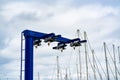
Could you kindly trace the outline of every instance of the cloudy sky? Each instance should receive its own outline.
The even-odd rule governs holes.
[[[83,32],[86,31],[93,49],[96,49],[96,52],[101,53],[103,42],[106,42],[111,49],[113,44],[117,45],[116,46],[116,47],[120,45],[119,39],[120,37],[119,33],[120,31],[120,0],[0,0],[0,76],[1,80],[4,80],[8,78],[11,80],[19,80],[20,62],[20,35],[23,30],[28,29],[41,32],[48,33],[54,32],[55,33],[69,38],[73,38],[77,37],[76,34],[76,30],[80,28],[81,34],[81,39],[83,36]],[[74,68],[75,68],[76,60],[68,61],[72,58],[73,60],[77,55],[76,53],[74,56],[75,51],[71,48],[67,47],[69,48],[61,54],[61,52],[52,50],[52,47],[56,45],[52,44],[48,48],[47,44],[43,43],[38,49],[35,49],[34,60],[35,61],[34,65],[35,67],[34,72],[34,76],[37,77],[37,73],[40,72],[41,80],[50,80],[51,78],[56,76],[55,70],[56,68],[56,55],[59,55],[60,57],[62,68],[64,74],[65,72],[63,68],[67,68],[68,65],[71,64],[71,71],[74,71],[73,74],[74,72],[73,78],[75,74]],[[84,78],[85,71],[83,69],[83,74]],[[98,58],[101,54],[97,54]],[[99,59],[104,60],[104,57]],[[83,63],[83,68],[84,66],[84,61],[82,61]]]

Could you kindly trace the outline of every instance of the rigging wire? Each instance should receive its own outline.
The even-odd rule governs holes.
[[[50,80],[54,80],[55,73],[56,71],[56,67],[54,67],[53,70],[53,72]],[[55,65],[57,65],[56,62]]]
[[[87,35],[86,36],[86,40],[87,38],[88,45],[92,53],[92,48],[90,44],[90,42]],[[97,63],[96,63],[98,72],[99,75],[101,80],[102,80],[102,76],[99,70]],[[91,61],[88,53],[88,58],[92,69],[93,71],[93,65],[92,67]],[[104,70],[99,61],[100,67],[101,65],[102,70],[104,73],[106,75]],[[96,54],[95,56],[97,57]],[[94,61],[96,62],[96,60]]]
[[[100,77],[101,80],[103,80],[102,76],[98,67],[97,63],[96,63],[98,71],[98,73]],[[92,69],[94,72],[94,66],[93,68],[90,58],[88,53],[88,58]]]
[[[114,78],[115,78],[115,75],[114,75],[110,65],[108,61],[108,65],[111,72]],[[111,76],[110,75],[110,77],[111,77]]]
[[[95,61],[94,50],[92,50],[92,57],[94,70],[94,80],[97,80],[96,75],[96,70]]]
[[[92,64],[88,53],[88,61],[89,61],[93,72],[94,72],[94,68]]]
[[[100,79],[103,80],[103,79],[98,66],[96,61],[95,59],[96,68],[98,72]]]
[[[106,48],[110,56],[113,63],[114,63],[114,60],[110,53],[110,52],[107,46],[106,47]],[[120,73],[117,67],[116,65],[116,67],[117,71],[120,77]]]
[[[105,76],[107,76],[99,60],[95,54],[95,59],[96,57],[95,61],[96,61],[96,59],[99,64],[101,68],[101,69]]]
[[[97,60],[105,76],[106,76],[106,74],[99,60],[95,54],[95,59],[96,57],[95,62]],[[89,46],[91,53],[93,49],[92,49],[88,36],[86,36],[87,38],[88,48]],[[94,53],[95,53],[95,52],[94,51]],[[97,65],[97,62],[96,63]]]

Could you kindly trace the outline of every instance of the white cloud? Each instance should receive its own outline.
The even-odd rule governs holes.
[[[14,59],[18,59],[20,55],[19,56],[20,51],[19,47],[20,49],[20,42],[19,38],[14,38],[14,39],[7,41],[5,41],[6,45],[7,45],[6,48],[5,47],[2,51],[1,49],[1,56],[4,57]],[[11,55],[12,55],[12,56],[11,57]]]
[[[1,15],[3,15],[6,20],[9,21],[18,15],[22,14],[26,13],[24,14],[28,13],[29,14],[34,13],[34,16],[38,17],[43,16],[44,16],[48,13],[52,11],[50,10],[52,10],[50,6],[44,5],[40,4],[42,5],[38,5],[36,2],[36,4],[32,3],[18,2],[13,2],[6,4],[2,6],[2,10]]]
[[[119,24],[120,17],[119,15],[120,11],[118,7],[106,6],[105,6],[98,4],[85,5],[75,8],[62,4],[65,6],[61,6],[60,3],[56,3],[60,5],[57,6],[57,5],[50,6],[52,5],[43,5],[36,3],[13,2],[3,5],[1,14],[0,15],[3,16],[6,21],[6,25],[9,21],[10,22],[8,26],[11,32],[9,32],[7,33],[9,38],[9,36],[14,36],[11,38],[5,40],[5,44],[7,44],[6,48],[0,51],[0,56],[10,59],[11,59],[11,63],[10,61],[9,63],[4,65],[5,69],[8,70],[13,71],[13,74],[16,74],[16,68],[14,71],[14,67],[17,67],[18,70],[19,62],[15,61],[17,58],[19,61],[20,57],[20,39],[19,34],[15,34],[18,32],[19,33],[23,30],[27,28],[29,29],[36,30],[42,32],[54,32],[57,34],[61,33],[62,35],[72,38],[70,37],[74,38],[75,33],[75,30],[81,28],[82,33],[85,29],[88,33],[88,36],[90,39],[94,48],[99,47],[100,47],[103,41],[109,41],[110,44],[114,39],[111,39],[105,38],[111,34],[116,30],[120,28],[119,27],[120,23]],[[53,68],[54,67],[53,64],[55,64],[55,56],[58,55],[54,53],[57,53],[62,57],[61,62],[61,64],[64,65],[60,67],[67,67],[65,64],[69,65],[68,64],[67,60],[68,61],[70,56],[67,56],[70,54],[64,54],[66,53],[70,53],[73,51],[69,50],[72,48],[68,48],[63,54],[60,54],[61,53],[57,51],[53,51],[51,48],[57,44],[46,47],[48,45],[44,44],[35,51],[35,70],[36,72],[40,70],[42,70],[41,75],[42,73],[44,77],[45,75],[46,77],[47,73],[44,74],[43,72]],[[25,20],[21,20],[24,19],[24,18],[19,15],[23,15],[24,13],[26,17],[28,15],[28,17],[32,15],[29,15],[30,14],[34,15],[32,16],[38,19],[37,21]],[[69,64],[76,64],[75,59],[74,61]],[[8,28],[4,27],[2,27],[4,30]],[[116,42],[117,44],[119,40],[116,40]],[[21,27],[15,27],[19,25]],[[83,63],[85,67],[84,60],[83,62]],[[17,35],[17,37],[12,35]],[[83,60],[84,55],[82,55],[83,57],[82,56]],[[75,70],[71,70],[74,72],[75,72]],[[99,53],[99,55],[97,54],[99,57],[100,55]],[[74,58],[76,55],[75,56],[72,55]],[[66,2],[63,3],[67,4]],[[13,34],[10,34],[8,33],[12,33]],[[22,17],[21,18],[21,19],[18,18]],[[83,49],[82,53],[84,51]],[[46,66],[49,65],[49,67]],[[30,26],[32,27],[27,27]]]

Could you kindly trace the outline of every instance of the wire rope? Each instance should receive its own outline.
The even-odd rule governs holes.
[[[96,68],[98,71],[99,76],[101,80],[103,80],[102,76],[100,72],[97,64],[95,60]]]
[[[95,62],[97,58],[97,60],[104,74],[105,75],[106,75],[104,70],[101,64],[96,55],[94,56],[96,57]],[[87,35],[87,40],[89,47],[92,53],[93,48],[92,50],[92,48],[88,37]],[[96,63],[96,64],[97,64],[98,63]]]
[[[115,75],[114,75],[110,65],[108,61],[108,65],[111,72],[114,78],[115,78]]]
[[[110,56],[113,63],[114,63],[114,60],[111,54],[110,53],[110,52],[107,46],[106,47],[108,52]],[[116,67],[117,71],[120,77],[120,73],[117,67],[116,65]]]

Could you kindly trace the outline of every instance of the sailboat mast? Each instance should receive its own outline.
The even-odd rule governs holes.
[[[79,75],[78,68],[78,64],[76,64],[77,72],[77,80],[79,80]]]
[[[67,68],[66,71],[65,80],[69,80],[68,79]]]
[[[118,47],[118,51],[119,59],[119,64],[120,62],[120,54],[119,45]]]
[[[116,61],[115,48],[114,43],[113,46],[113,50],[114,60],[115,72],[115,79],[118,80],[117,74],[117,70]]]
[[[38,71],[38,80],[40,80],[40,76]]]
[[[97,80],[96,75],[96,71],[95,62],[94,51],[95,50],[92,50],[93,62],[93,66],[94,76],[94,80]]]
[[[59,80],[59,56],[57,56],[57,80]]]
[[[86,80],[88,80],[88,59],[87,54],[88,56],[87,51],[87,46],[85,42],[85,53],[86,65]],[[84,38],[86,41],[86,36],[87,36],[85,31],[84,34]]]
[[[106,49],[106,43],[104,41],[104,46],[105,58],[106,65],[107,75],[107,80],[110,80],[109,77],[108,64],[107,56]]]
[[[79,45],[78,49],[79,53],[79,62],[80,74],[80,80],[82,80],[82,69],[81,60],[80,47]],[[78,28],[77,31],[78,39],[80,37],[79,34],[80,34],[80,30]]]
[[[72,80],[71,73],[70,67],[69,69],[69,76],[70,80]]]

